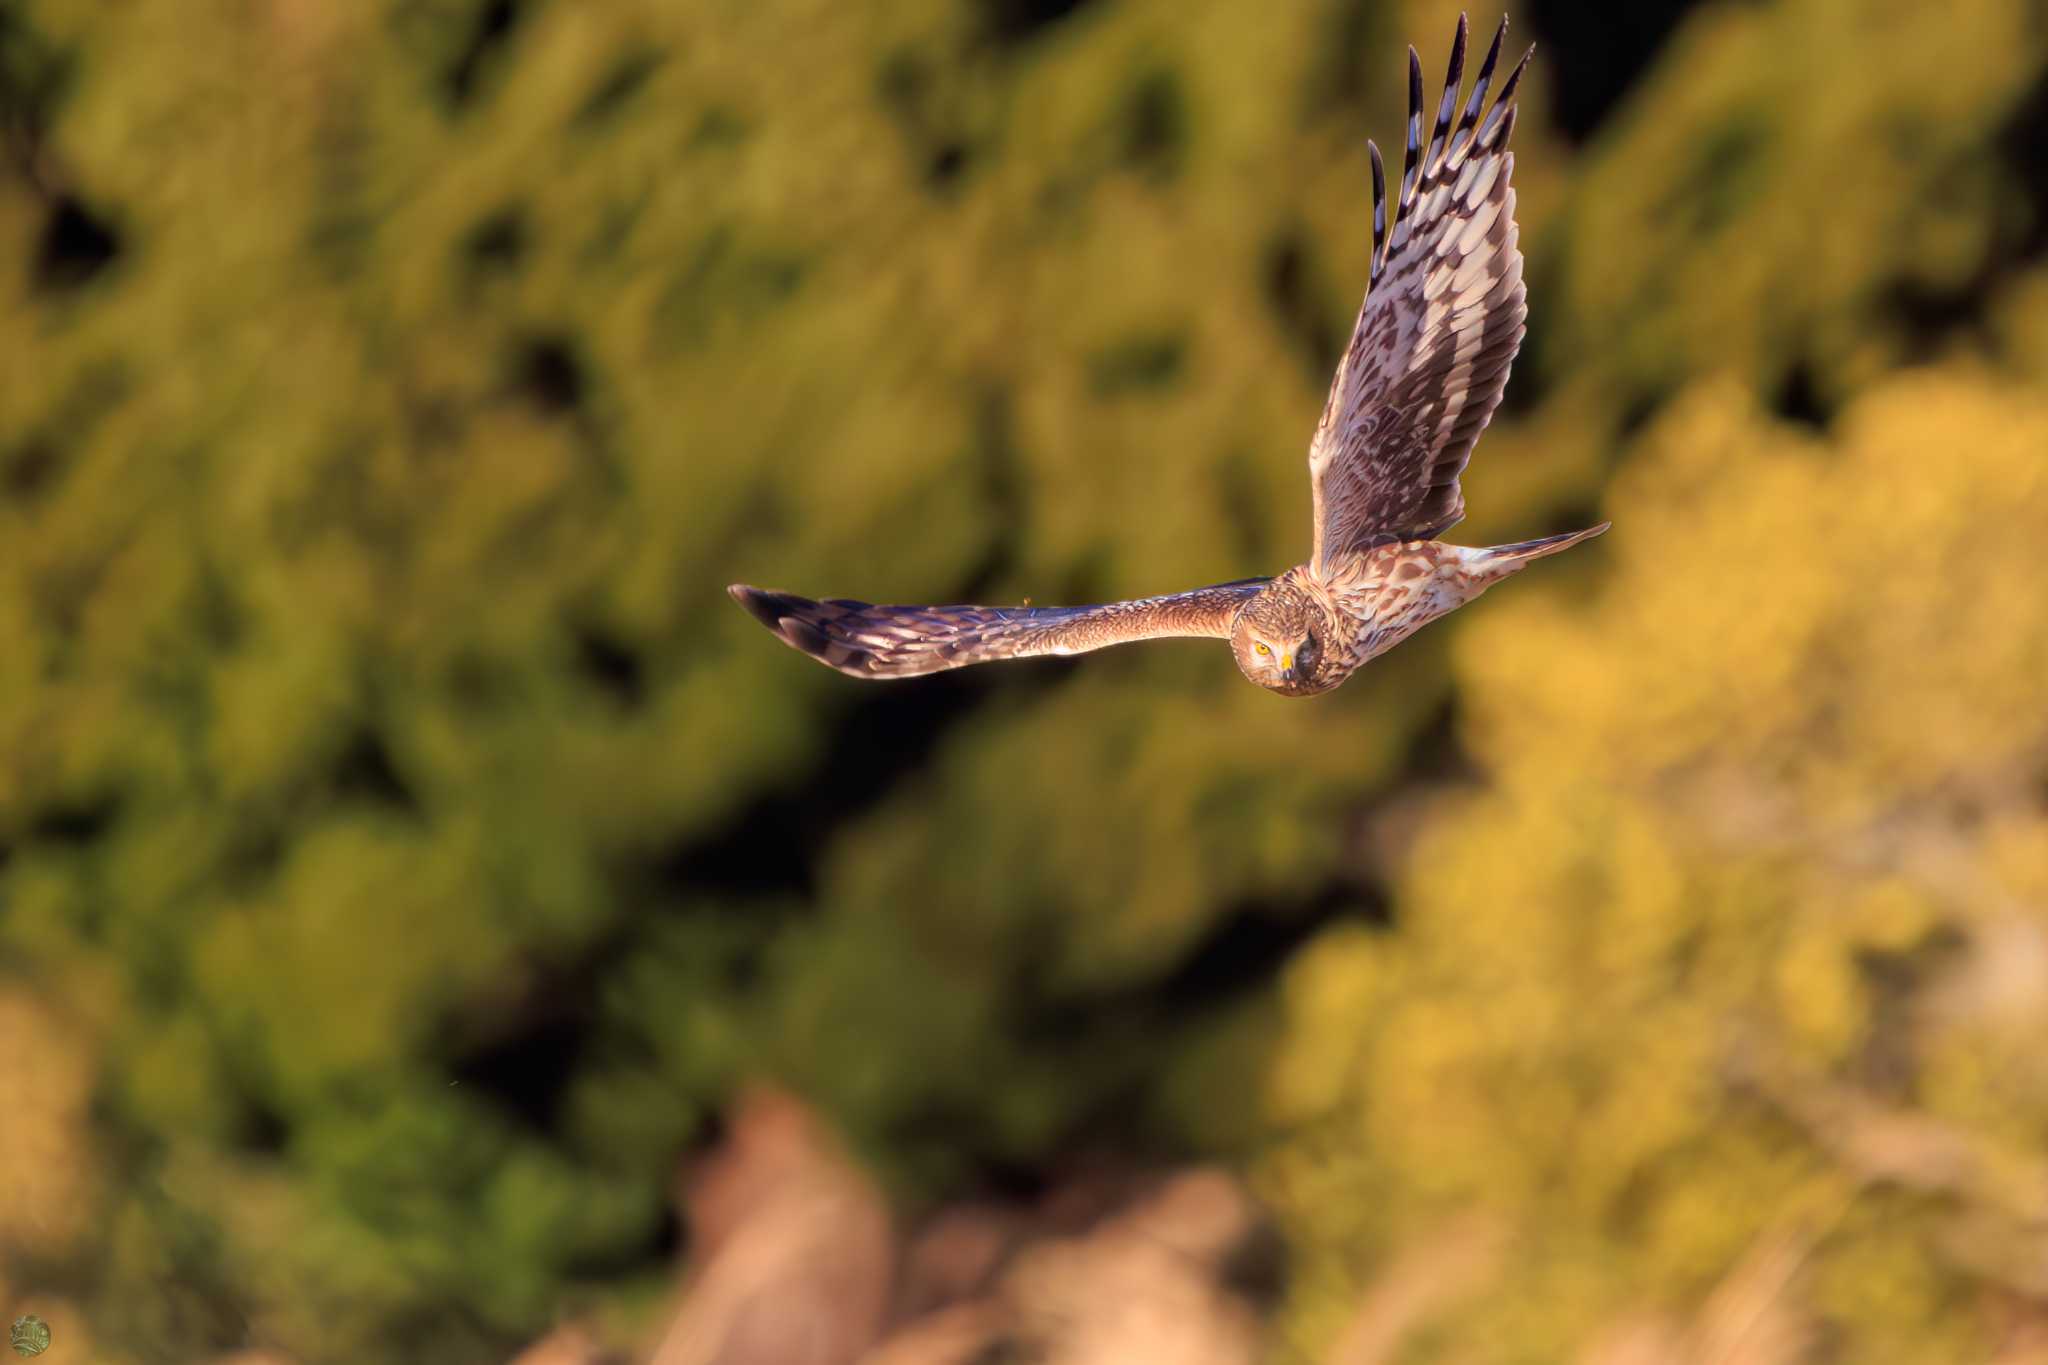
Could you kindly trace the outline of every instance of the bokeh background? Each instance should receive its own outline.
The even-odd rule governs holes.
[[[1398,146],[1410,40],[1438,81],[1457,7],[1437,0],[895,0],[10,1],[0,13],[0,1304],[53,1322],[53,1361],[500,1361],[573,1323],[586,1352],[710,1361],[746,1314],[701,1307],[719,1246],[751,1226],[735,1141],[830,1167],[810,1235],[884,1277],[821,1362],[915,1318],[891,1256],[934,1223],[1077,1252],[1127,1187],[1199,1209],[1255,1199],[1262,1231],[1213,1257],[1230,1329],[1089,1358],[1043,1304],[1115,1277],[1010,1274],[1007,1250],[926,1303],[1000,1300],[1009,1335],[900,1360],[2039,1362],[2048,1352],[2048,14],[2029,0],[1534,4],[1512,18],[1539,46],[1515,137],[1532,332],[1467,481],[1470,543],[1615,521],[1615,530],[1423,633],[1326,700],[1291,703],[1246,686],[1221,648],[1171,644],[867,688],[799,659],[725,600],[728,580],[882,600],[1096,601],[1275,571],[1306,553],[1305,445],[1366,273],[1368,134]],[[828,1310],[736,1271],[760,1324]]]

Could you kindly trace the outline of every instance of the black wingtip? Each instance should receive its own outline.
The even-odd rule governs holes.
[[[1526,49],[1504,83],[1496,99],[1497,106],[1507,104],[1513,97],[1525,72],[1533,57],[1537,46],[1532,42]]]
[[[1407,123],[1402,177],[1397,205],[1390,217],[1390,230],[1405,214],[1419,185],[1419,176],[1424,150],[1421,122],[1423,111],[1423,88],[1419,55],[1414,45],[1408,47],[1409,65],[1409,111]]]
[[[1509,573],[1534,560],[1554,555],[1605,533],[1611,526],[1611,522],[1605,521],[1591,527],[1502,546],[1489,547],[1480,553],[1487,562],[1509,566]]]
[[[840,649],[836,658],[834,642],[819,625],[821,603],[793,594],[761,589],[743,584],[731,584],[727,592],[758,621],[788,645],[843,672],[850,671],[843,666],[850,652]]]
[[[783,593],[774,592],[739,583],[729,584],[727,590],[732,599],[768,629],[780,632],[783,620],[790,614],[790,609],[801,604],[802,600]]]
[[[1371,172],[1373,209],[1372,230],[1372,252],[1369,265],[1369,278],[1376,280],[1384,266],[1386,244],[1389,233],[1389,215],[1386,194],[1384,165],[1380,151],[1372,140],[1367,141]]]
[[[1439,171],[1447,154],[1453,119],[1458,109],[1469,37],[1469,28],[1466,16],[1461,12],[1451,48],[1443,92],[1440,97],[1435,122],[1429,137],[1426,178],[1433,178]]]

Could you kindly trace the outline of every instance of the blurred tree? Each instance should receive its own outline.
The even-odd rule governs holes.
[[[1310,8],[1274,19],[1219,5],[585,6],[482,0],[388,7],[27,4],[5,11],[0,258],[16,263],[0,393],[0,833],[8,853],[0,957],[100,1047],[107,1176],[85,1226],[112,1230],[47,1273],[102,1323],[107,1347],[154,1359],[261,1341],[305,1358],[479,1359],[536,1330],[577,1287],[663,1273],[677,1234],[662,1194],[673,1160],[741,1075],[766,1069],[806,1086],[915,1199],[987,1162],[1027,1165],[1082,1128],[1177,1143],[1208,1122],[1170,1058],[1181,1035],[1246,1078],[1258,975],[1203,969],[1179,1009],[1153,1007],[1147,988],[1277,908],[1306,907],[1275,943],[1357,903],[1333,816],[1386,782],[1443,696],[1440,646],[1388,664],[1356,743],[1327,743],[1328,717],[1268,706],[1217,656],[1195,682],[1143,660],[860,694],[762,647],[719,590],[734,576],[910,596],[1133,593],[1280,564],[1308,533],[1301,451],[1354,290],[1365,251],[1363,151],[1355,109],[1305,103],[1295,85],[1354,16]],[[39,1236],[7,1229],[11,1254],[41,1257]],[[1141,488],[1146,518],[1107,516]]]
[[[1896,379],[1849,405],[1829,445],[1767,418],[1731,383],[1701,385],[1652,426],[1609,502],[1619,528],[1610,587],[1590,604],[1526,593],[1458,639],[1469,742],[1489,779],[1485,793],[1455,798],[1417,845],[1399,888],[1400,934],[1329,936],[1290,974],[1288,1041],[1272,1079],[1277,1118],[1300,1129],[1273,1157],[1272,1186],[1323,1263],[1306,1277],[1298,1319],[1309,1340],[1334,1329],[1374,1252],[1454,1208],[1483,1207],[1519,1228],[1525,1254],[1441,1334],[1443,1350],[1469,1360],[1559,1360],[1627,1305],[1684,1306],[1717,1285],[1753,1245],[1816,1219],[1794,1303],[1844,1361],[1985,1358],[2002,1286],[2033,1255],[2048,1177],[2038,1152],[2048,1075],[2031,1057],[2048,999],[2048,824],[2039,797],[2048,744],[2037,681],[2048,674],[2048,617],[2033,572],[2048,525],[2048,407],[1971,369]],[[1957,1245],[1967,1227],[1997,1230],[1999,1250],[1976,1263]]]
[[[95,1169],[37,1165],[31,1198],[75,1224],[0,1224],[0,1274],[69,1302],[109,1359],[171,1360],[255,1341],[305,1359],[493,1359],[571,1305],[647,1311],[681,1237],[664,1195],[673,1163],[745,1075],[771,1072],[820,1102],[908,1203],[1085,1141],[1241,1153],[1261,1137],[1275,966],[1327,929],[1292,991],[1395,991],[1406,1009],[1489,989],[1502,963],[1432,938],[1429,885],[1407,879],[1390,913],[1369,858],[1415,768],[1459,769],[1461,741],[1510,772],[1513,706],[1607,748],[1653,759],[1740,719],[1750,761],[1795,783],[1791,808],[1856,828],[1858,781],[1945,782],[1952,762],[1918,728],[1972,724],[2033,658],[1990,596],[1955,628],[1982,672],[1879,692],[1837,669],[1793,732],[1778,684],[1854,643],[1821,630],[1872,569],[1860,551],[1805,561],[1749,639],[1703,617],[1688,671],[1622,691],[1586,658],[1641,648],[1632,620],[1580,637],[1539,604],[1480,608],[1456,697],[1446,659],[1465,622],[1405,646],[1331,704],[1286,706],[1243,686],[1227,660],[1141,653],[865,692],[766,645],[720,591],[733,578],[899,599],[1127,596],[1291,563],[1308,536],[1302,454],[1368,251],[1365,139],[1400,127],[1404,40],[1440,63],[1450,3],[919,0],[879,7],[455,0],[372,6],[23,0],[0,14],[0,557],[0,973],[41,1026],[0,1033],[68,1098],[33,1150],[77,1143]],[[1597,128],[1535,68],[1517,163],[1537,331],[1474,477],[1474,541],[1571,525],[1625,451],[1650,452],[1624,535],[1678,553],[1651,618],[1722,609],[1728,576],[1692,509],[1830,458],[1699,376],[1726,369],[1775,411],[1827,425],[1903,360],[1983,349],[2003,368],[1873,393],[1868,412],[1906,417],[1914,393],[1962,425],[1913,427],[1944,448],[2048,373],[2040,37],[2020,0],[1917,14],[1800,0],[1699,10],[1668,33]],[[1419,1181],[1364,1205],[1288,1197],[1312,1257],[1298,1297],[1305,1332],[1413,1209],[1551,1175],[1557,1091],[1502,1134],[1458,1126],[1529,1079],[1514,1064],[1482,1095],[1415,1099],[1437,1130],[1333,1120],[1332,1179]],[[1852,971],[1841,936],[1731,953],[1728,975],[1663,1007],[1707,1014],[1780,973],[1787,1061],[1874,1086],[1845,1062],[1868,999],[1918,999],[1920,932],[1953,916],[1874,889]],[[1632,1292],[1687,1293],[1739,1243],[1578,1216],[1552,1269],[1489,1317],[1557,1342]],[[1679,1027],[1665,1059],[1618,1052],[1620,1008],[1587,987],[1586,1094],[1641,1069],[1645,1111],[1698,1140],[1697,1218],[1778,1158],[1768,1131],[1677,1115],[1707,1044]],[[1538,876],[1610,827],[1654,850],[1670,817],[1646,765],[1611,797],[1576,748],[1556,752],[1592,805],[1549,804],[1555,847],[1518,828],[1512,904],[1566,894]],[[1303,1076],[1348,1076],[1355,1003],[1311,1028],[1292,994],[1278,1086],[1290,1117],[1337,1103]],[[1498,1025],[1445,1003],[1417,1046],[1490,1057],[1494,1029],[1570,1011],[1579,980],[1501,982]],[[1832,1294],[1945,1284],[1910,1231],[1830,1267]],[[1797,852],[1716,883],[1735,918],[1807,903]],[[1964,460],[1925,457],[1891,496],[1959,536]],[[1970,1075],[2010,1052],[1953,1031],[1940,1104],[1961,1124],[1996,1127]],[[1800,454],[1686,467],[1714,424]],[[1686,890],[1622,938],[1654,945],[1709,921]],[[1462,809],[1435,835],[1474,878],[1494,856]],[[1973,1318],[1944,1299],[1925,1330],[1958,1342]],[[1841,449],[1882,463],[1870,416]],[[1614,602],[1649,588],[1629,550]],[[1486,658],[1523,668],[1507,697]]]

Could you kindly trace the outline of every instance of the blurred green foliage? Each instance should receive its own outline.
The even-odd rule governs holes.
[[[1549,130],[1541,56],[1516,138],[1535,333],[1468,485],[1472,542],[1576,525],[1621,464],[1611,554],[1504,592],[1389,656],[1330,702],[1292,706],[1245,687],[1221,650],[1164,646],[866,692],[777,648],[722,596],[729,579],[882,600],[1093,600],[1276,570],[1306,550],[1305,441],[1359,290],[1369,234],[1364,135],[1396,140],[1405,40],[1441,63],[1447,4],[622,3],[474,0],[367,6],[29,0],[0,12],[0,289],[0,953],[23,1071],[62,1100],[0,1156],[45,1174],[6,1192],[4,1281],[62,1294],[109,1360],[171,1360],[258,1340],[305,1359],[487,1360],[573,1307],[639,1303],[670,1270],[669,1175],[739,1077],[769,1071],[826,1105],[909,1205],[1079,1142],[1246,1154],[1258,1146],[1304,1249],[1289,1339],[1318,1350],[1377,1256],[1441,1208],[1477,1202],[1544,1231],[1546,1256],[1471,1322],[1463,1359],[1550,1359],[1618,1305],[1703,1293],[1778,1198],[1804,1198],[1828,1162],[1716,1089],[1729,1020],[1755,1015],[1796,1071],[1853,1074],[1897,1008],[1857,964],[1978,923],[1993,894],[1830,870],[1829,851],[2041,742],[2000,722],[2038,695],[2044,627],[2024,548],[2042,534],[2038,384],[2048,373],[2039,18],[2020,0],[1930,9],[1816,0],[1696,11],[1581,147]],[[1825,1263],[1856,1359],[1923,1358],[1976,1341],[1972,1303],[1906,1216]],[[1891,1094],[2012,1144],[2039,1138],[1986,1097],[2026,1064],[2009,1021],[1938,1030]],[[1464,745],[1492,790],[1434,813],[1384,916],[1362,833],[1393,822],[1390,793]],[[2038,811],[1966,856],[2039,912]],[[1788,842],[1759,848],[1697,813],[1702,802]],[[1317,934],[1274,1009],[1270,969]],[[1876,1282],[1911,1288],[1857,1320]]]

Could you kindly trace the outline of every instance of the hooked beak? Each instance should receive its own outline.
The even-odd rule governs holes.
[[[1292,683],[1296,681],[1297,674],[1293,664],[1293,657],[1289,655],[1282,658],[1281,678],[1283,682]]]

